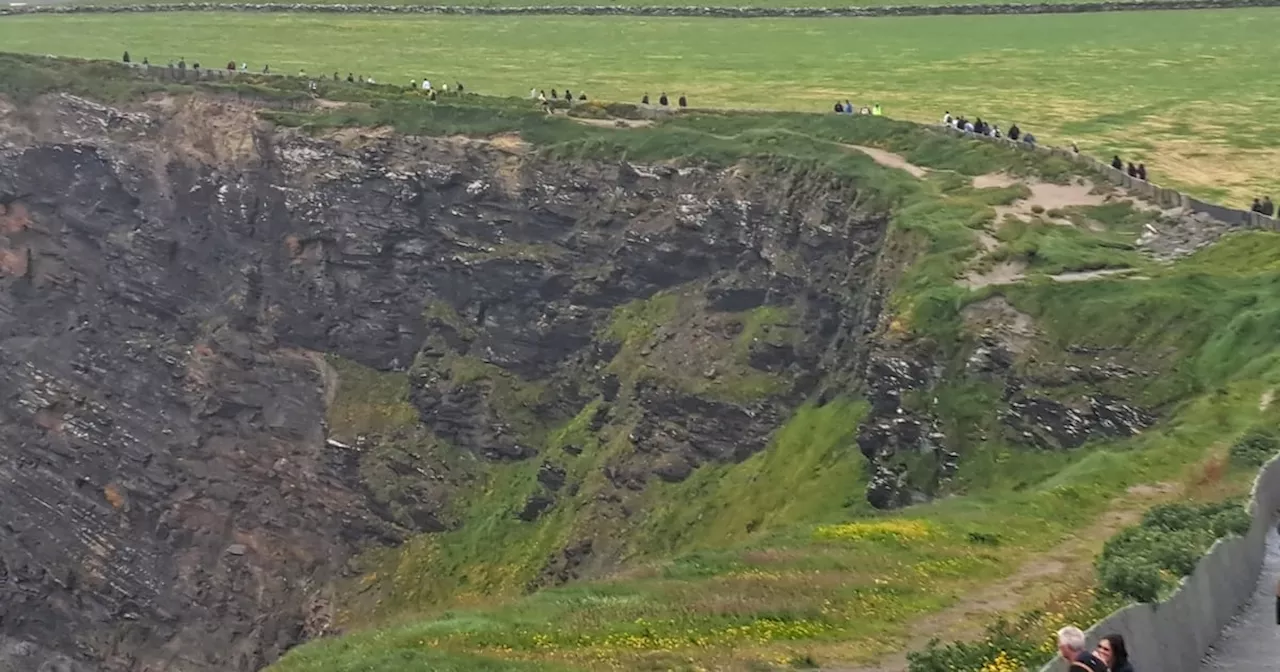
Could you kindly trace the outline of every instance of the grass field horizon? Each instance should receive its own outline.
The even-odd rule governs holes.
[[[531,88],[584,90],[591,98],[637,102],[644,93],[688,94],[692,106],[821,111],[846,98],[858,104],[882,103],[888,116],[934,123],[946,109],[1007,126],[1014,121],[1051,144],[1077,143],[1082,151],[1104,158],[1114,153],[1146,163],[1155,182],[1240,208],[1260,194],[1280,192],[1280,149],[1272,140],[1280,131],[1280,93],[1266,88],[1267,63],[1280,59],[1280,9],[1068,15],[843,19],[659,19],[620,17],[433,17],[209,13],[8,17],[0,21],[0,42],[13,51],[117,60],[124,50],[158,64],[180,58],[218,68],[233,60],[283,73],[364,74],[383,82],[405,83],[426,76],[442,82],[463,81],[472,92],[523,97]]]
[[[511,7],[538,6],[643,6],[678,7],[750,7],[773,8],[812,7],[838,8],[853,7],[913,6],[958,4],[979,5],[1002,4],[1042,4],[1101,3],[1109,0],[964,0],[957,2],[943,2],[939,0],[708,0],[697,2],[689,0],[358,0],[353,2],[346,0],[308,0],[308,4],[399,5]],[[162,4],[169,0],[82,0],[73,4],[96,5],[123,5]],[[212,0],[217,3],[231,4],[240,0]]]

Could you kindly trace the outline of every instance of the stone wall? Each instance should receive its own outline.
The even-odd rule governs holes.
[[[1253,523],[1246,536],[1218,540],[1172,597],[1154,604],[1132,604],[1113,613],[1092,626],[1087,633],[1091,647],[1102,636],[1117,632],[1124,637],[1135,669],[1168,672],[1198,672],[1203,657],[1217,640],[1222,630],[1248,602],[1254,593],[1264,558],[1266,537],[1280,507],[1280,456],[1263,466],[1255,480],[1250,507]],[[1045,665],[1040,672],[1066,672],[1064,661],[1056,660]]]
[[[1280,231],[1280,220],[1250,211],[1237,210],[1220,205],[1205,202],[1171,189],[1160,187],[1150,182],[1131,177],[1124,172],[1114,169],[1108,164],[1082,154],[1077,154],[1068,149],[1016,142],[1005,138],[993,138],[942,127],[953,134],[980,140],[1015,146],[1030,151],[1041,151],[1065,157],[1089,168],[1110,182],[1141,198],[1152,202],[1165,209],[1181,208],[1196,213],[1204,214],[1213,219],[1244,228],[1273,231]]]
[[[876,17],[895,16],[1037,14],[1162,10],[1214,9],[1280,6],[1280,0],[1139,0],[1094,2],[971,4],[851,7],[753,7],[643,6],[606,5],[598,6],[481,6],[406,4],[402,5],[208,2],[123,5],[31,5],[0,8],[0,16],[28,14],[116,13],[199,11],[357,13],[480,15],[554,15],[749,18]]]

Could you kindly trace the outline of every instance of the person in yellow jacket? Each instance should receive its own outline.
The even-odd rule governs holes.
[[[882,106],[878,103],[874,103],[872,110],[872,116],[883,116]]]

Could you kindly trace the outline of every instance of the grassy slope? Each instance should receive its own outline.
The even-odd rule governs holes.
[[[358,72],[397,84],[427,76],[439,82],[460,79],[476,91],[505,95],[526,95],[530,87],[581,90],[596,98],[635,101],[645,92],[687,93],[696,106],[828,110],[835,99],[879,100],[891,116],[933,122],[947,109],[1035,129],[1043,141],[1075,140],[1088,153],[1105,157],[1115,152],[1146,162],[1156,180],[1239,206],[1263,191],[1280,196],[1280,150],[1272,140],[1280,130],[1280,108],[1274,104],[1274,87],[1262,86],[1280,54],[1280,9],[1253,10],[988,17],[930,17],[897,19],[731,20],[540,17],[407,17],[238,14],[19,17],[0,20],[0,42],[6,49],[115,59],[124,48],[160,63],[180,56],[218,66],[231,59],[290,73]]]
[[[395,598],[378,606],[355,605],[384,619],[385,627],[301,647],[276,666],[281,670],[514,669],[523,660],[529,669],[752,667],[864,659],[895,648],[910,635],[912,617],[939,609],[974,587],[1016,570],[1021,560],[1087,524],[1133,484],[1175,480],[1262,417],[1258,397],[1280,380],[1272,346],[1280,311],[1280,236],[1248,233],[1231,239],[1173,267],[1146,269],[1152,280],[1064,284],[1036,281],[1006,290],[1007,299],[1036,318],[1051,343],[1123,347],[1149,353],[1160,384],[1133,393],[1166,409],[1171,420],[1135,439],[1093,445],[1071,456],[1015,450],[1001,441],[987,403],[997,391],[960,379],[937,390],[941,412],[952,429],[991,431],[967,452],[959,496],[885,516],[870,516],[861,501],[862,467],[850,433],[863,405],[852,397],[800,410],[781,431],[768,450],[738,465],[705,470],[682,483],[649,491],[651,515],[632,533],[636,562],[613,579],[518,596],[529,571],[577,520],[555,513],[536,525],[517,525],[510,514],[529,490],[535,464],[481,468],[471,497],[459,507],[469,524],[458,532],[420,537],[402,552],[368,560],[393,577],[363,577],[378,585],[390,581]],[[763,156],[781,168],[858,181],[895,213],[887,257],[913,259],[891,301],[897,331],[934,339],[948,350],[956,348],[960,307],[984,295],[960,290],[951,281],[976,250],[971,227],[991,216],[989,204],[1009,199],[1009,194],[969,189],[957,175],[943,171],[920,183],[832,143],[872,144],[900,152],[919,164],[973,175],[1003,168],[1063,175],[1059,162],[1030,166],[1031,156],[930,134],[891,120],[798,115],[690,115],[648,130],[596,129],[527,112],[518,104],[478,100],[466,107],[390,103],[320,116],[278,115],[283,122],[312,124],[393,123],[403,130],[440,133],[517,131],[554,154],[653,158],[680,156],[722,164]],[[403,379],[365,372],[334,361],[344,381],[332,421],[337,431],[408,428]],[[151,85],[118,83],[99,67],[92,78],[60,66],[5,59],[4,93],[17,99],[48,88],[51,77],[70,90],[123,98]],[[584,450],[569,467],[588,476],[617,445],[596,445],[583,431],[592,407],[547,435],[546,454],[560,458],[571,441]],[[613,336],[622,340],[673,314],[661,304],[620,310]],[[1093,266],[1098,249],[1079,244],[1071,250],[1072,265]],[[377,92],[340,86],[330,97],[368,98]],[[1124,217],[1096,214],[1124,230]]]

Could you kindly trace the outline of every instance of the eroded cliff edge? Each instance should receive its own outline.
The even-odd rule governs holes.
[[[886,286],[876,262],[888,221],[852,185],[754,163],[724,171],[545,158],[510,136],[486,140],[404,138],[374,131],[347,131],[320,138],[264,124],[249,106],[208,98],[158,98],[123,110],[58,95],[24,106],[0,105],[0,468],[0,627],[5,637],[0,663],[29,670],[44,662],[68,669],[256,670],[333,622],[328,588],[360,550],[466,524],[452,505],[489,462],[538,463],[539,492],[512,515],[532,521],[579,491],[571,471],[541,455],[551,429],[583,416],[592,431],[630,446],[606,456],[588,507],[565,533],[532,584],[554,583],[609,566],[625,549],[609,528],[633,515],[648,480],[680,481],[702,464],[740,460],[761,448],[794,407],[827,385],[857,386]],[[403,373],[414,416],[377,433],[334,434],[326,421],[344,367]]]

